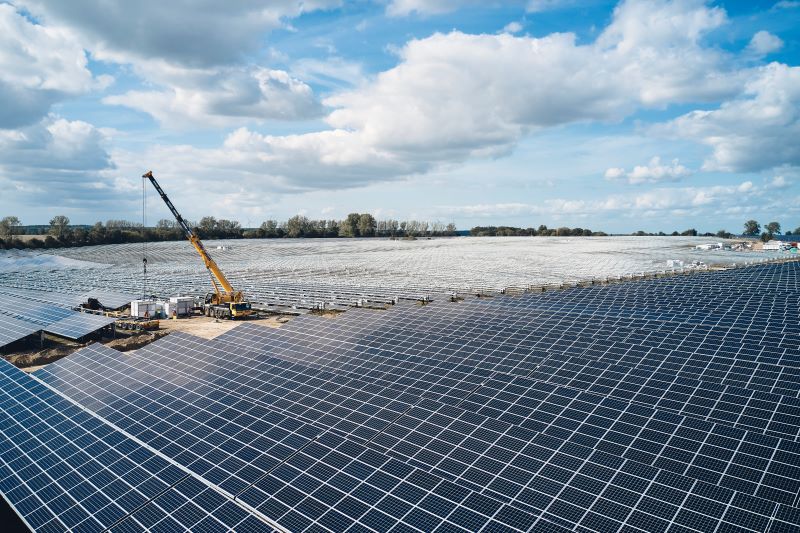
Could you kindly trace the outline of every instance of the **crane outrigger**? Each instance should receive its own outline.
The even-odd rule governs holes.
[[[243,292],[235,290],[205,248],[199,237],[180,214],[158,183],[152,172],[149,171],[142,176],[143,179],[149,179],[162,199],[170,210],[184,234],[200,256],[210,274],[215,292],[206,294],[204,309],[205,316],[213,316],[217,318],[227,318],[234,319],[248,317],[253,311],[250,303],[246,301]]]

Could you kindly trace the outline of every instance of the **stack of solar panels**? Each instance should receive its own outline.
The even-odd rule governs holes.
[[[219,498],[276,529],[295,531],[771,531],[800,531],[800,357],[797,316],[787,312],[800,271],[793,263],[727,272],[524,296],[395,308],[385,312],[351,310],[335,319],[305,315],[276,330],[247,322],[210,341],[176,332],[130,355],[94,345],[33,374],[35,379],[86,410],[96,421],[176,466]],[[770,327],[761,328],[756,313],[769,313]],[[184,515],[174,511],[168,517],[183,526]],[[735,299],[719,287],[735,291]]]

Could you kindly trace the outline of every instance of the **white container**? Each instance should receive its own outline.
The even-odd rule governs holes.
[[[194,298],[190,297],[170,297],[168,304],[166,308],[167,318],[172,317],[173,313],[179,316],[186,316],[191,315],[194,304]]]
[[[157,309],[156,306],[156,302],[152,300],[135,300],[131,302],[131,316],[136,317],[151,318],[155,318]]]

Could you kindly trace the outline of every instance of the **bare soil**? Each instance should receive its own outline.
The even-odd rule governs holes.
[[[116,338],[99,340],[106,346],[124,352],[138,349],[175,331],[180,331],[210,340],[240,324],[241,322],[219,320],[203,316],[171,320],[160,320],[160,330],[151,332],[117,332]],[[33,372],[51,363],[69,355],[93,342],[79,343],[46,336],[44,347],[32,346],[22,348],[15,352],[5,355],[5,359],[26,372]],[[264,318],[247,321],[260,326],[276,328],[289,321],[291,317],[287,315],[277,315]]]
[[[223,333],[224,333],[243,322],[228,320],[220,320],[213,318],[202,316],[177,319],[168,319],[160,320],[160,331],[172,332],[173,331],[181,331],[185,333],[208,339],[212,339]],[[266,327],[279,327],[289,319],[288,316],[276,315],[261,319],[249,320],[246,322]]]

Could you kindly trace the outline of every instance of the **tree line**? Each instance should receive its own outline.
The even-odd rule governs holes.
[[[266,220],[258,228],[242,228],[239,222],[207,216],[190,224],[202,239],[267,238],[297,238],[380,237],[413,239],[419,237],[450,236],[458,234],[455,224],[414,220],[401,221],[393,219],[379,220],[369,213],[351,213],[343,220],[314,220],[301,215],[295,215],[286,221]],[[23,226],[18,216],[10,216],[0,219],[0,249],[21,248],[54,248],[93,245],[182,240],[186,237],[176,221],[162,218],[152,227],[143,227],[141,223],[114,219],[89,225],[71,225],[69,217],[59,215],[52,218],[47,226]],[[548,228],[545,224],[538,227],[521,228],[510,226],[475,226],[468,233],[473,236],[607,236],[605,232],[576,227]],[[781,234],[781,223],[772,221],[762,227],[755,219],[744,223],[742,235],[767,241]],[[723,229],[713,233],[699,233],[694,227],[680,232],[674,231],[670,234],[639,231],[630,234],[637,236],[706,236],[726,239],[737,236]],[[800,235],[800,226],[793,231],[786,231],[785,235]],[[21,239],[22,235],[34,237]]]
[[[202,239],[283,238],[385,237],[413,239],[419,237],[446,236],[457,235],[456,224],[413,220],[401,221],[392,219],[376,220],[372,214],[350,213],[345,220],[313,220],[301,215],[292,216],[288,221],[266,220],[257,228],[242,228],[239,222],[207,216],[189,224]],[[47,226],[24,227],[17,216],[8,216],[0,220],[0,249],[21,248],[53,248],[95,245],[181,240],[186,238],[177,222],[171,219],[161,219],[152,227],[145,227],[140,223],[123,220],[110,220],[89,225],[71,225],[69,217],[59,215],[52,218]],[[33,237],[21,239],[23,235]]]
[[[593,231],[589,229],[580,227],[572,228],[567,227],[549,228],[545,225],[541,225],[537,228],[521,228],[509,226],[477,226],[470,229],[470,236],[606,236],[607,234],[601,231]]]
[[[743,235],[754,237],[760,237],[761,241],[766,242],[781,234],[781,224],[775,221],[767,223],[762,230],[761,225],[755,220],[751,219],[744,223],[744,230]],[[789,230],[784,233],[788,236],[793,235],[800,235],[800,226],[793,231]]]

